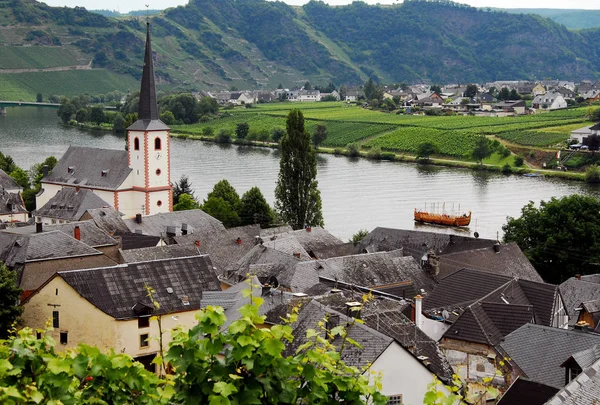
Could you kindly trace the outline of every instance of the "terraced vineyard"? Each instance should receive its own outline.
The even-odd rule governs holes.
[[[66,49],[61,47],[38,46],[18,47],[0,46],[0,69],[37,69],[58,67],[65,66],[72,66],[82,64],[73,53]]]
[[[512,131],[510,132],[504,132],[497,135],[499,137],[509,142],[517,144],[529,146],[544,147],[555,145],[565,141],[568,139],[568,135],[560,133],[552,132],[519,131]]]

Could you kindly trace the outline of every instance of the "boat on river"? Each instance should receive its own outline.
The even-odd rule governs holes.
[[[454,213],[447,213],[443,210],[441,213],[437,212],[433,212],[425,210],[414,209],[414,220],[423,223],[436,224],[440,225],[461,227],[469,225],[471,220],[471,210],[467,213],[458,214]]]

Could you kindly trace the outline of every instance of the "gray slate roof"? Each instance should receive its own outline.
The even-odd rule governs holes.
[[[64,187],[43,206],[34,211],[33,214],[37,216],[61,219],[71,221],[77,221],[81,219],[86,210],[107,207],[111,205],[88,189],[77,189],[73,187]]]
[[[511,385],[507,391],[502,396],[497,404],[498,405],[544,405],[558,390],[557,388],[551,387],[519,376]]]
[[[472,250],[443,254],[439,255],[440,271],[438,277],[441,279],[463,268],[468,268],[511,277],[539,282],[543,282],[542,278],[515,242],[501,245],[498,253],[490,246]]]
[[[146,286],[152,287],[155,291],[154,299],[160,303],[159,314],[197,310],[199,309],[203,291],[220,291],[220,284],[212,268],[212,264],[207,256],[192,256],[194,257],[179,258],[124,264],[119,266],[91,269],[68,271],[56,273],[62,278],[85,299],[102,311],[116,319],[129,319],[137,316],[133,309],[136,304],[153,307],[147,296]],[[167,288],[172,288],[173,292],[169,293]],[[186,296],[189,304],[184,304]]]
[[[10,191],[22,190],[22,187],[21,187],[5,172],[1,169],[0,170],[0,190],[4,189]]]
[[[305,229],[282,233],[273,235],[276,237],[275,241],[289,237],[294,237],[309,254],[311,251],[321,249],[330,246],[334,246],[344,244],[344,242],[324,229],[319,227],[312,227],[310,231],[305,230]],[[265,242],[266,242],[272,238],[272,236],[269,238],[262,237]]]
[[[24,205],[23,201],[20,194],[16,193],[11,193],[5,190],[0,187],[0,215],[13,214],[27,213],[28,212]]]
[[[256,237],[260,235],[260,225],[247,225],[249,226],[238,227],[227,229],[210,230],[206,232],[195,232],[190,235],[177,236],[173,239],[180,245],[194,247],[197,240],[201,243],[199,248],[202,253],[209,254],[212,262],[217,269],[218,274],[224,273],[225,269],[239,260],[252,249],[254,248],[257,242]],[[236,243],[239,237],[241,240],[241,244]]]
[[[149,216],[143,216],[141,224],[138,224],[134,218],[130,218],[123,220],[131,232],[142,231],[144,235],[162,236],[166,235],[168,225],[176,227],[176,236],[180,236],[182,224],[186,224],[191,227],[189,232],[198,233],[208,233],[225,229],[221,222],[207,214],[201,210],[196,210],[180,211],[165,213],[161,213]]]
[[[169,259],[202,255],[194,246],[170,245],[159,246],[124,250],[120,251],[125,263],[132,263],[153,260]]]
[[[300,259],[274,249],[269,248],[263,245],[256,245],[245,255],[235,263],[227,267],[226,271],[231,282],[236,283],[241,280],[245,280],[248,273],[256,275],[261,281],[265,282],[272,276],[279,278],[281,274],[295,268],[298,263],[300,263]]]
[[[579,366],[583,370],[590,366],[594,363],[600,359],[600,345],[595,345],[591,348],[573,354],[571,357]]]
[[[128,165],[128,158],[127,151],[123,150],[113,150],[73,146],[70,146],[49,175],[42,180],[42,184],[45,182],[65,185],[73,187],[78,186],[111,190],[116,190],[128,177],[132,170]],[[104,177],[102,172],[107,170],[108,171]]]
[[[377,331],[357,322],[352,327],[348,328],[348,337],[356,341],[361,346],[346,345],[341,357],[344,362],[349,366],[364,367],[376,361],[393,342],[393,339]],[[338,316],[340,325],[344,324],[348,322],[352,322],[352,319],[315,301],[311,301],[302,308],[299,314],[293,330],[294,340],[287,348],[288,354],[294,354],[299,347],[307,341],[306,334],[307,330],[312,329],[319,331],[317,324],[328,316]],[[338,348],[341,344],[341,339],[338,337],[330,342]],[[319,332],[323,336],[325,332]]]
[[[574,380],[561,390],[545,404],[552,405],[597,405],[600,397],[600,360],[594,363],[593,365],[586,369]]]
[[[577,322],[578,312],[574,310],[583,302],[589,301],[600,300],[600,283],[596,282],[595,278],[584,276],[582,276],[580,281],[576,277],[572,277],[560,284],[559,288],[562,296],[565,302],[565,306],[570,318],[571,323]]]
[[[80,221],[78,222],[72,222],[64,224],[48,225],[44,226],[44,231],[49,231],[58,230],[73,237],[75,225],[80,228],[80,241],[91,247],[114,246],[118,245],[118,241],[111,237],[107,233],[90,222],[84,221]]]
[[[416,260],[420,260],[429,249],[433,249],[437,255],[476,249],[486,247],[490,247],[494,245],[496,241],[484,239],[477,239],[469,237],[429,232],[377,227],[366,236],[359,244],[360,249],[368,252],[387,251],[403,248],[404,254],[413,256]]]
[[[565,370],[560,366],[573,354],[590,348],[600,343],[600,335],[593,333],[549,327],[540,325],[526,324],[509,334],[500,345],[508,355],[530,379],[558,388],[563,387],[565,382]]]
[[[84,215],[85,219],[89,218],[96,226],[111,235],[118,233],[124,233],[129,232],[129,229],[121,217],[121,215],[112,206],[107,208],[88,209]]]

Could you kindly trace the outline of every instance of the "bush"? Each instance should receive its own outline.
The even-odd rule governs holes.
[[[213,137],[214,135],[214,128],[212,127],[206,127],[202,129],[202,134],[207,137]]]
[[[380,156],[381,161],[382,160],[386,160],[391,161],[395,160],[395,154],[392,152],[382,152]]]
[[[510,164],[507,163],[502,167],[501,172],[504,174],[511,174],[512,172],[512,170]]]
[[[367,158],[370,159],[379,160],[381,157],[381,148],[377,147],[373,148],[371,148],[367,153]]]
[[[594,164],[595,165],[591,165],[586,169],[585,174],[585,181],[588,183],[600,183],[600,168],[598,165]]]
[[[520,167],[522,166],[524,162],[524,158],[521,156],[516,156],[514,160],[514,164],[516,167]]]
[[[360,148],[358,144],[356,143],[351,143],[347,145],[348,156],[352,157],[356,157],[360,156]]]
[[[216,138],[216,142],[219,143],[231,143],[231,139],[232,135],[230,130],[225,129],[221,129],[219,133]]]
[[[343,149],[341,148],[335,148],[333,152],[333,154],[339,156],[339,155],[343,155],[344,153]]]

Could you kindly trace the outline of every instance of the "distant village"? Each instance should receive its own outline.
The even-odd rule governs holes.
[[[600,398],[600,275],[575,276],[558,285],[546,284],[517,245],[490,239],[378,227],[356,242],[345,242],[320,227],[293,230],[287,226],[263,229],[258,224],[226,229],[221,222],[200,210],[173,212],[169,128],[158,119],[151,53],[147,47],[138,120],[128,128],[128,151],[70,147],[51,171],[45,169],[32,220],[23,206],[18,184],[0,170],[0,262],[16,273],[21,290],[22,326],[40,330],[50,321],[57,351],[69,350],[81,343],[128,354],[158,374],[153,360],[159,354],[158,326],[154,317],[161,316],[163,329],[194,326],[196,312],[208,306],[223,306],[228,325],[240,317],[239,308],[249,300],[244,294],[248,277],[257,287],[250,293],[265,300],[260,309],[268,328],[282,322],[282,316],[301,303],[298,322],[294,326],[294,350],[307,341],[306,331],[326,319],[328,330],[357,318],[363,320],[347,332],[361,346],[345,349],[342,358],[349,366],[367,366],[383,375],[381,392],[389,398],[389,404],[420,404],[435,377],[449,387],[457,374],[476,395],[471,403],[481,404],[501,398],[497,404],[592,404],[580,398]],[[579,96],[591,101],[600,100],[599,84],[545,81],[537,83],[499,82],[484,85],[464,103],[466,87],[448,86],[432,93],[428,85],[386,90],[383,97],[398,98],[408,107],[449,108],[487,114],[522,114],[529,110],[524,100],[497,100],[485,91],[506,88],[532,97],[532,109],[558,109]],[[290,101],[318,101],[325,97],[357,102],[363,94],[358,89],[324,94],[316,90],[280,90],[271,93],[253,92],[206,93],[223,103],[248,104],[283,96]],[[496,396],[485,390],[488,385],[500,390]],[[147,294],[151,286],[158,309]],[[365,293],[373,298],[363,303]]]
[[[385,87],[382,96],[384,100],[389,99],[404,107],[418,107],[422,109],[442,109],[462,113],[469,113],[485,116],[499,116],[534,113],[538,110],[553,110],[565,108],[576,103],[600,101],[600,82],[584,81],[577,83],[571,81],[549,80],[535,81],[499,81],[476,85],[473,92],[465,85],[449,84],[437,89],[430,85],[413,85],[396,88]],[[299,88],[293,89],[277,89],[273,91],[237,91],[201,92],[193,93],[199,98],[207,96],[216,99],[220,105],[241,105],[279,101],[300,102],[336,101],[356,102],[361,101],[369,102],[362,88],[342,88],[325,93],[319,90]],[[507,92],[503,98],[500,93],[504,88]]]

